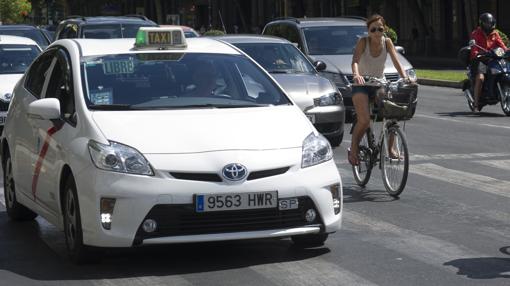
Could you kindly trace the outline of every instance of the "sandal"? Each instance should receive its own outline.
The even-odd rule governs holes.
[[[353,153],[349,147],[348,150],[348,160],[351,165],[355,166],[360,164],[360,161],[358,155]]]

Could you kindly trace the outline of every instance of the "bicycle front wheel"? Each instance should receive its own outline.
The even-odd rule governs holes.
[[[369,130],[364,135],[360,141],[359,146],[359,154],[360,164],[352,167],[354,178],[356,182],[359,186],[364,187],[368,182],[370,178],[372,169],[372,162],[371,149],[367,146],[369,146],[368,142],[368,138]]]
[[[387,192],[394,197],[398,197],[404,189],[408,178],[409,162],[409,155],[406,138],[398,125],[395,125],[388,127],[387,132],[383,139],[381,154],[381,165],[383,182]]]

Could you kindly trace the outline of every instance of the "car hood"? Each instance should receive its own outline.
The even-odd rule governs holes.
[[[346,74],[352,74],[352,68],[351,66],[353,54],[349,54],[347,55],[316,55],[310,56],[314,61],[319,60],[325,62],[327,66],[326,71],[330,72]],[[385,64],[385,68],[384,73],[398,73],[392,62],[390,55],[388,55]],[[412,68],[412,66],[406,58],[401,54],[397,52],[397,56],[402,66],[405,70]]]
[[[0,77],[0,99],[4,100],[5,101],[9,101],[10,99],[11,98],[6,98],[5,94],[12,94],[14,88],[18,81],[22,78],[23,74],[1,74]]]
[[[262,150],[292,148],[301,147],[303,141],[313,130],[312,125],[298,108],[290,106],[279,106],[252,108],[220,109],[157,110],[153,111],[92,111],[92,118],[107,139],[131,146],[145,154],[174,154],[229,150]]]
[[[271,74],[275,80],[279,83],[286,92],[302,110],[303,110],[314,105],[313,99],[332,92],[335,92],[336,89],[329,80],[321,76],[314,74]]]

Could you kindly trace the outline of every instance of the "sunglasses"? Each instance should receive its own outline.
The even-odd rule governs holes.
[[[377,31],[382,33],[383,31],[384,33],[384,29],[382,27],[376,28],[375,27],[371,29],[370,30],[371,33],[375,33]]]

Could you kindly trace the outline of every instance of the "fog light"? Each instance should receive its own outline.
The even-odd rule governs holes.
[[[150,233],[154,232],[156,229],[157,228],[157,224],[155,220],[151,219],[147,219],[143,222],[142,227],[142,228],[145,232]]]
[[[104,229],[110,230],[112,221],[113,213],[115,205],[116,199],[110,198],[101,198],[100,205],[100,211],[101,223]]]
[[[305,214],[305,218],[307,222],[311,223],[312,222],[316,219],[316,211],[313,209],[308,209]]]
[[[340,188],[340,184],[337,184],[329,186],[330,191],[332,195],[334,212],[336,214],[340,213],[341,209],[341,201],[340,192],[341,194]]]

